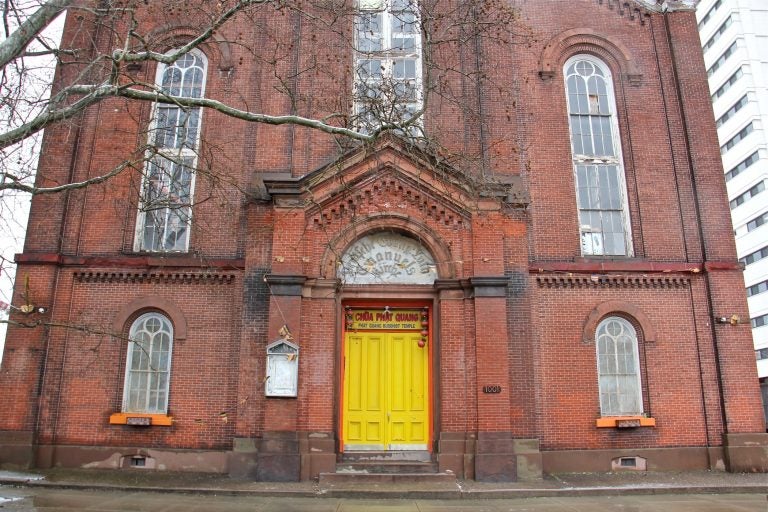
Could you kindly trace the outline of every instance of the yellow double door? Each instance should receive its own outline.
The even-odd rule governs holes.
[[[419,347],[420,332],[369,332],[346,334],[342,425],[344,450],[426,450],[429,439],[429,383],[428,347]]]

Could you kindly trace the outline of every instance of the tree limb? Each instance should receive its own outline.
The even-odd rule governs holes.
[[[4,68],[7,64],[22,54],[28,45],[61,13],[72,4],[72,0],[48,0],[37,9],[15,30],[4,41],[0,42],[0,69]]]

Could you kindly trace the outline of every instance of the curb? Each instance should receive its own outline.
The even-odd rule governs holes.
[[[559,497],[617,496],[622,495],[711,494],[768,494],[768,485],[682,485],[678,486],[658,485],[615,487],[573,487],[557,489],[546,488],[512,489],[462,489],[458,487],[454,490],[434,490],[338,489],[290,490],[268,489],[239,489],[180,487],[128,486],[112,484],[88,484],[19,479],[0,479],[0,484],[21,487],[94,491],[115,491],[237,496],[311,498],[382,499],[456,500],[465,499],[517,499]]]

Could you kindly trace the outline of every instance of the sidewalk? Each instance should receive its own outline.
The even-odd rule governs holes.
[[[7,485],[46,488],[96,490],[132,490],[149,492],[188,493],[244,496],[357,498],[472,499],[636,495],[649,494],[689,494],[768,493],[768,474],[739,474],[703,471],[699,472],[595,473],[566,474],[547,477],[538,482],[484,483],[471,481],[425,484],[327,485],[322,487],[316,482],[282,483],[255,482],[231,479],[225,475],[139,470],[54,469],[27,473],[0,470],[0,485]]]

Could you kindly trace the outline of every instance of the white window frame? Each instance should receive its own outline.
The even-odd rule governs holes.
[[[644,409],[639,352],[639,344],[636,329],[627,319],[619,316],[609,316],[601,321],[598,325],[595,334],[595,339],[600,408],[602,417],[642,415]],[[631,371],[620,372],[618,368],[620,363],[619,340],[622,336],[631,338],[631,355],[634,366]],[[622,407],[620,398],[617,407],[610,407],[609,390],[617,390],[613,395],[633,395],[634,407]],[[605,350],[602,356],[601,351],[604,342],[611,345],[613,349],[613,361],[608,362],[616,370],[609,373],[604,371],[606,365],[603,360],[611,353]],[[617,336],[607,331],[610,324],[620,327],[620,331]]]
[[[140,315],[132,324],[129,333],[130,342],[128,344],[125,370],[122,412],[158,414],[166,414],[168,409],[172,357],[173,351],[173,327],[169,318],[157,312],[151,312]],[[148,384],[144,390],[141,407],[131,403],[131,395],[135,388],[141,385],[141,374],[146,375],[147,382],[151,380],[153,376],[157,378],[164,375],[165,381],[164,385],[155,386],[155,391],[162,391],[165,400],[155,406],[151,406],[151,398],[152,390]],[[145,328],[149,320],[156,320],[160,322],[161,328],[157,333],[165,333],[168,337],[168,346],[166,363],[164,368],[159,367],[153,368],[152,361],[156,354],[161,354],[157,350],[157,335],[150,334]],[[150,337],[149,342],[149,347],[141,347],[136,340],[143,333]],[[133,368],[136,356],[140,358],[138,364],[139,368]],[[144,362],[147,362],[146,369],[142,368]]]
[[[178,147],[159,147],[154,145],[154,139],[159,132],[158,113],[161,105],[156,102],[153,106],[151,120],[148,131],[148,144],[153,147],[147,154],[141,188],[134,240],[134,251],[139,252],[187,252],[189,248],[196,178],[195,180],[203,121],[203,109],[198,107],[196,136],[192,144],[182,144]],[[160,162],[174,166],[174,171],[178,171],[177,165],[190,171],[189,194],[189,202],[176,207],[158,207],[150,208],[147,204],[151,183],[152,168]],[[183,243],[169,247],[166,240],[145,245],[145,230],[150,210],[164,217],[166,227],[162,229],[161,238],[168,237],[168,223],[175,220],[181,226],[185,226]],[[202,70],[202,81],[200,85],[200,97],[204,97],[207,79],[208,61],[204,53],[198,50],[191,50],[187,55],[192,55],[201,60]],[[155,81],[158,90],[162,90],[163,78],[167,70],[176,64],[168,65],[160,62],[157,67]],[[178,138],[183,127],[177,126],[174,131],[173,138]],[[163,179],[162,187],[167,188],[167,185]],[[168,176],[163,172],[163,178]],[[166,104],[161,108],[168,108]],[[171,203],[172,198],[166,200]]]
[[[359,100],[369,90],[369,86],[363,87],[366,82],[375,84],[376,80],[365,80],[360,71],[362,62],[372,60],[380,61],[381,69],[381,82],[392,86],[396,85],[395,70],[395,62],[401,59],[415,61],[414,78],[405,79],[411,83],[414,91],[414,98],[410,101],[400,101],[392,88],[382,88],[382,94],[388,94],[391,101],[380,104],[383,109],[389,109],[395,106],[406,106],[412,115],[423,108],[423,59],[420,14],[418,0],[400,0],[411,8],[407,11],[413,13],[416,31],[412,33],[394,31],[398,18],[396,13],[406,11],[394,11],[392,3],[397,0],[358,0],[358,13],[354,21],[355,45],[353,71],[353,115],[355,128],[363,132],[368,133],[388,123],[396,124],[408,120],[409,116],[397,116],[386,119],[377,118],[366,122],[363,118],[367,102]],[[361,24],[361,15],[380,13],[382,18],[381,25],[381,50],[366,51],[360,50],[361,44],[360,32],[358,28]],[[405,39],[413,39],[413,47],[408,49],[393,48],[393,39],[399,36]],[[416,135],[421,132],[424,118],[420,117],[408,129],[409,134]]]
[[[570,139],[573,164],[573,174],[578,214],[580,247],[582,256],[633,257],[632,234],[628,202],[626,179],[623,161],[622,147],[612,75],[608,66],[601,60],[591,55],[579,54],[570,58],[563,66],[563,72]],[[608,113],[589,113],[590,129],[592,128],[592,118],[610,118],[609,123],[612,146],[612,154],[598,154],[590,155],[577,153],[574,134],[571,119],[572,115],[585,115],[582,113],[572,112],[569,96],[569,68],[579,61],[587,61],[602,72],[605,84]],[[620,206],[616,208],[585,208],[580,203],[579,166],[594,166],[596,173],[601,168],[615,167]],[[624,238],[622,252],[606,252],[605,236],[607,232],[603,223],[596,230],[594,225],[582,224],[582,213],[587,211],[602,212],[620,212],[621,225]],[[592,131],[591,143],[595,148],[596,137]]]

